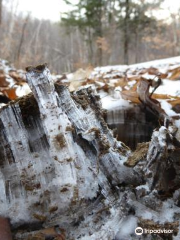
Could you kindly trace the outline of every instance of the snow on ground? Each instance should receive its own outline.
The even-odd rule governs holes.
[[[180,56],[176,57],[163,59],[142,63],[130,65],[122,65],[101,67],[97,67],[94,69],[85,69],[87,70],[80,69],[73,73],[65,75],[53,75],[53,80],[54,82],[58,81],[63,84],[67,85],[71,91],[77,90],[86,86],[90,86],[94,87],[101,98],[103,108],[108,109],[113,109],[131,107],[132,105],[129,100],[122,99],[121,92],[125,91],[129,91],[133,90],[135,93],[137,83],[140,79],[142,77],[148,80],[153,79],[157,80],[159,74],[162,80],[162,84],[157,88],[155,93],[160,94],[165,94],[172,97],[174,96],[180,97]],[[27,95],[30,91],[29,87],[25,81],[25,71],[21,70],[17,70],[12,66],[10,66],[6,60],[0,60],[0,71],[3,70],[6,77],[6,80],[9,84],[8,88],[13,88],[16,84],[16,96],[21,97]],[[16,79],[17,76],[24,81],[23,84],[19,84],[19,83]],[[166,104],[166,99],[161,104],[163,108]],[[171,109],[170,105],[168,112],[170,113]],[[11,74],[14,70],[15,75]],[[177,74],[179,70],[179,74]],[[166,106],[166,110],[168,109]]]
[[[158,87],[156,91],[156,93],[161,94],[167,94],[173,96],[180,96],[180,80],[173,81],[166,79],[164,79],[163,82],[163,84]]]
[[[176,69],[180,68],[180,57],[175,57],[173,58],[163,59],[142,63],[130,65],[128,66],[124,65],[114,66],[98,67],[94,69],[89,78],[91,79],[95,78],[96,80],[94,84],[100,79],[100,80],[104,79],[104,82],[109,85],[109,89],[112,83],[114,83],[114,92],[109,91],[109,96],[102,98],[102,104],[103,108],[108,109],[115,109],[119,106],[120,107],[127,107],[131,104],[126,100],[122,101],[122,98],[120,93],[123,89],[126,90],[130,90],[134,87],[138,80],[142,77],[148,80],[152,80],[153,79],[158,80],[158,74],[162,76],[159,77],[162,79],[162,84],[156,89],[155,94],[169,95],[172,100],[173,95],[174,96],[180,97],[180,73],[178,77],[179,80],[175,79],[167,79],[172,78],[173,74],[177,71]],[[167,100],[164,100],[162,104],[163,109],[165,107],[165,103],[167,103],[166,109],[167,114],[171,112],[171,104],[168,105]],[[119,92],[119,100],[116,93],[116,98],[114,98],[114,94],[117,87],[118,83],[121,85]],[[127,77],[128,80],[125,86],[123,86],[122,80],[124,76]],[[177,115],[174,111],[172,115]]]
[[[176,65],[179,66],[180,62],[180,56],[178,56],[176,57],[169,58],[163,59],[155,60],[141,63],[129,65],[117,65],[113,66],[99,67],[95,68],[93,72],[92,71],[92,75],[94,75],[98,72],[102,74],[102,73],[106,73],[112,71],[121,71],[123,72],[127,70],[128,69],[135,70],[144,68],[157,67],[161,70],[167,69],[167,67],[171,65],[176,66]]]
[[[169,65],[174,65],[178,64],[179,66],[180,62],[180,56],[175,57],[163,59],[155,60],[147,62],[135,64],[131,65],[131,68],[137,69],[138,68],[143,68],[156,67],[160,67],[165,68]]]
[[[102,98],[101,99],[102,106],[103,108],[108,110],[112,109],[116,109],[120,107],[118,106],[121,106],[121,108],[128,108],[132,106],[130,105],[129,101],[119,98],[120,99],[116,99],[111,96],[108,95]]]

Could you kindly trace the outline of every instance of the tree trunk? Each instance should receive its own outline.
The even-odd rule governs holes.
[[[124,62],[127,66],[129,63],[129,58],[128,54],[129,46],[129,3],[130,5],[129,0],[126,0],[125,4],[126,12],[126,13],[124,21]]]
[[[100,39],[104,38],[103,37],[102,26],[102,6],[103,8],[102,3],[103,5],[102,0],[99,0],[99,7],[97,16],[98,18],[98,22],[96,30],[96,36]],[[102,46],[101,45],[103,44],[98,44],[97,59],[96,67],[97,66],[102,66],[102,56],[103,58],[102,54],[103,54],[102,50]]]
[[[98,23],[96,31],[96,34],[99,39],[102,39],[103,38],[102,27],[102,6],[103,8],[102,4],[103,6],[102,0],[99,0],[99,7],[97,15],[98,19]],[[103,51],[102,53],[102,48],[101,44],[98,45],[97,58],[97,62],[96,66],[102,66],[102,57]]]
[[[89,54],[88,52],[89,57],[89,61],[92,66],[94,66],[94,59],[93,44],[91,30],[92,29],[88,28],[88,40],[87,40],[89,47],[88,45],[88,50]]]
[[[97,52],[97,62],[96,66],[102,66],[103,54],[102,48],[103,47],[99,46]]]
[[[29,15],[28,15],[25,20],[22,28],[22,32],[20,41],[17,53],[16,61],[17,59],[18,63],[19,65],[19,61],[22,47],[24,39],[25,32],[27,25],[29,17]]]
[[[2,23],[2,0],[0,0],[0,26]]]
[[[139,42],[138,33],[136,30],[135,35],[135,63],[138,63],[139,61],[139,56],[140,52],[139,54],[139,47],[138,49],[139,44],[138,40]]]

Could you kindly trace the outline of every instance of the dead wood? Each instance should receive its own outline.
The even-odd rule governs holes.
[[[45,65],[37,68],[28,68],[27,79],[33,93],[25,97],[12,102],[1,110],[0,118],[1,128],[0,136],[1,172],[2,179],[1,186],[5,190],[2,196],[1,215],[8,215],[11,220],[15,239],[27,239],[29,234],[34,235],[43,228],[47,228],[58,225],[67,232],[67,239],[74,239],[83,238],[84,230],[88,235],[90,230],[86,231],[86,225],[93,221],[92,234],[99,236],[115,236],[118,229],[114,231],[113,223],[110,222],[112,231],[102,230],[105,219],[111,218],[115,221],[119,221],[123,215],[129,213],[126,206],[122,212],[119,207],[125,205],[125,197],[119,195],[116,189],[122,185],[137,185],[141,183],[141,178],[134,170],[123,165],[130,151],[125,145],[114,138],[103,118],[99,99],[90,88],[84,89],[74,93],[70,94],[67,88],[57,84],[55,88],[48,69]],[[114,218],[111,212],[113,206],[119,212]],[[22,232],[24,225],[28,226],[26,232]],[[34,227],[36,222],[38,227]]]
[[[160,81],[156,83],[156,86],[155,86],[153,91],[150,94],[150,87],[154,85],[153,83],[154,83],[153,81],[149,81],[145,79],[142,78],[139,82],[139,87],[138,85],[137,91],[139,98],[140,101],[156,115],[159,116],[160,121],[164,122],[166,120],[169,118],[163,109],[162,109],[158,100],[152,98],[152,96],[154,92],[159,85],[160,85]]]
[[[139,144],[137,150],[133,153],[123,143],[116,140],[104,121],[100,101],[91,88],[87,88],[70,93],[66,87],[58,84],[54,85],[49,70],[45,64],[38,67],[31,67],[27,69],[27,79],[32,91],[30,95],[10,103],[0,111],[0,185],[2,189],[0,211],[1,215],[10,218],[15,239],[19,240],[32,239],[43,239],[47,236],[54,238],[74,240],[121,239],[124,235],[122,229],[125,223],[128,230],[126,237],[131,240],[136,238],[134,231],[138,224],[143,227],[168,227],[173,229],[172,237],[179,234],[178,225],[179,221],[180,189],[179,181],[180,177],[179,150],[180,144],[176,136],[176,130],[173,124],[164,126],[154,131],[150,143]],[[152,100],[147,82],[143,82],[140,88],[140,94],[144,88],[145,92],[140,99],[150,108],[164,118],[167,117],[161,109],[156,101]],[[162,235],[156,235],[157,239],[163,239]],[[142,239],[154,239],[150,237],[143,236]],[[170,214],[166,217],[164,211]],[[132,230],[128,228],[133,224]]]

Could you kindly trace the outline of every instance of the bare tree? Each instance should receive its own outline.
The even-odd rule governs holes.
[[[21,50],[23,44],[25,32],[27,25],[30,15],[28,14],[25,20],[23,25],[21,37],[18,49],[17,53],[17,57],[16,58],[19,64],[19,62]]]
[[[124,63],[127,64],[129,63],[128,53],[129,45],[129,17],[130,19],[129,10],[129,0],[126,0],[125,5],[125,15],[126,13],[124,20]]]
[[[4,0],[0,0],[0,26],[2,23],[2,1]]]

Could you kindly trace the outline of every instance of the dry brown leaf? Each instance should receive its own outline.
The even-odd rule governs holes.
[[[139,80],[140,80],[141,76],[140,75],[136,75],[134,76],[127,76],[128,81]]]
[[[166,79],[168,77],[168,73],[160,73],[158,76],[162,79]]]
[[[14,71],[10,71],[9,74],[9,76],[13,78],[16,82],[25,82],[25,78],[24,80],[18,73]]]
[[[180,98],[177,99],[173,100],[170,100],[169,98],[168,103],[170,103],[173,107],[180,104]]]
[[[169,72],[172,72],[171,76],[168,78],[171,80],[176,80],[180,78],[180,67],[178,67],[174,69]]]
[[[16,92],[16,88],[9,88],[11,89],[6,89],[2,90],[2,93],[8,97],[9,99],[14,100],[17,98]]]
[[[148,74],[153,75],[158,75],[159,74],[159,70],[156,68],[150,67],[148,70]]]
[[[126,90],[121,92],[121,94],[122,98],[126,100],[130,100],[133,103],[140,103],[137,92],[133,89],[134,90],[130,89],[132,90]],[[164,94],[153,94],[152,97],[152,99],[156,99],[156,100],[160,99],[164,99],[168,101],[172,106],[174,106],[178,104],[180,104],[180,98]]]
[[[6,78],[5,74],[1,74],[0,72],[0,87],[6,87],[10,84],[6,81]]]
[[[137,91],[137,88],[139,81],[140,80],[136,81],[136,83],[132,86],[131,90],[133,91]]]
[[[177,98],[177,97],[165,94],[155,94],[155,92],[152,96],[153,99],[168,99],[166,100],[170,99],[168,100],[172,99],[172,100]]]
[[[138,95],[136,91],[129,90],[125,90],[121,92],[121,95],[124,100],[129,100],[134,103],[140,103],[140,101],[138,97]]]
[[[115,83],[114,84],[115,87],[118,87],[119,86],[123,88],[124,87],[127,85],[127,80],[126,82],[125,78],[119,78],[121,79],[117,79],[119,80]]]

